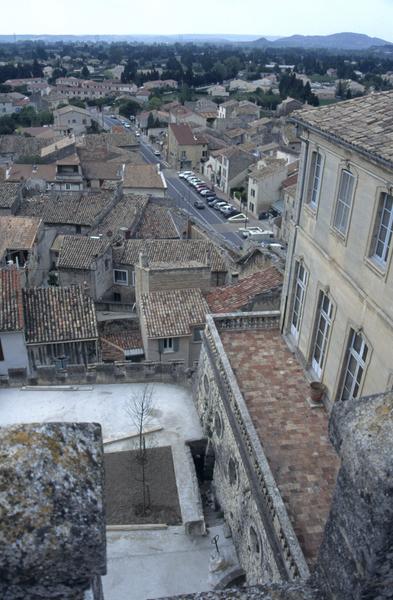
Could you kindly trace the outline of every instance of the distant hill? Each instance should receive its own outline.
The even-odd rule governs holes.
[[[343,32],[324,36],[318,35],[314,36],[294,35],[287,37],[280,38],[274,41],[270,42],[265,38],[261,38],[254,42],[250,42],[253,46],[286,47],[301,47],[307,49],[316,48],[331,49],[354,50],[364,50],[372,47],[390,45],[388,41],[362,34],[347,32]]]
[[[17,41],[34,41],[41,40],[45,42],[52,43],[61,41],[68,42],[95,42],[99,41],[110,42],[171,43],[179,42],[209,43],[224,44],[254,41],[257,37],[256,35],[226,34],[187,34],[165,35],[134,34],[120,35],[72,35],[68,34],[60,35],[53,35],[45,34],[39,35],[21,34],[19,35],[0,35],[0,43],[7,43]]]

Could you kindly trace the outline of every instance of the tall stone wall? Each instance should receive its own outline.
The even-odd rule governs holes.
[[[26,385],[46,386],[51,385],[80,385],[109,384],[151,382],[174,383],[191,385],[191,371],[185,368],[184,361],[179,360],[166,363],[151,362],[135,363],[130,362],[118,363],[100,363],[88,365],[70,365],[64,369],[58,369],[55,365],[37,367],[34,377],[29,377],[26,369],[8,369],[8,376],[0,376],[0,387],[20,387]]]
[[[337,403],[333,409],[330,422],[330,438],[342,460],[330,513],[327,523],[318,561],[318,571],[324,587],[331,597],[338,600],[384,600],[393,598],[393,392],[385,394]]]
[[[195,384],[195,400],[203,428],[215,457],[214,478],[215,491],[232,534],[241,567],[245,572],[249,584],[286,580],[305,579],[309,576],[309,571],[263,451],[235,377],[225,353],[212,317],[208,315]],[[279,313],[248,313],[221,315],[219,319],[226,321],[233,327],[268,327],[277,326]]]

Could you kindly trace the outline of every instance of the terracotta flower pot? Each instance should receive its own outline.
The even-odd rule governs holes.
[[[310,383],[310,396],[312,401],[315,402],[321,402],[322,400],[323,395],[325,391],[325,385],[318,381],[314,381]]]

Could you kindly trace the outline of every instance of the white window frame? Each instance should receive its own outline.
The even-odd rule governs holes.
[[[378,212],[375,224],[375,235],[372,247],[371,258],[380,265],[385,268],[388,261],[393,235],[393,196],[384,191],[380,196],[378,206]],[[390,208],[386,207],[390,204]]]
[[[291,315],[291,326],[290,328],[291,334],[296,341],[299,339],[304,306],[305,297],[308,280],[308,273],[302,261],[297,261],[296,266],[296,277],[294,286],[293,303]]]
[[[340,400],[347,400],[358,397],[359,390],[361,389],[362,380],[365,370],[367,357],[369,353],[369,348],[365,339],[361,332],[357,332],[353,329],[351,329],[344,370],[340,396]],[[355,342],[359,339],[360,341],[360,347],[358,351],[355,347]]]
[[[318,310],[315,322],[315,331],[312,355],[312,361],[311,365],[314,372],[320,379],[325,364],[327,349],[333,314],[333,304],[331,298],[324,291],[320,291],[318,302]]]
[[[340,172],[337,197],[334,213],[333,224],[334,229],[340,234],[345,237],[348,232],[353,200],[356,177],[347,169],[342,169]],[[348,177],[348,182],[351,182],[351,186],[346,189],[344,194],[344,177]]]
[[[318,150],[314,150],[311,155],[309,182],[307,200],[307,204],[313,208],[317,209],[319,203],[319,199],[321,187],[322,176],[323,172],[324,160],[323,156]]]
[[[115,284],[120,285],[127,286],[128,284],[128,271],[126,270],[117,269],[113,269],[113,280]],[[126,275],[125,281],[120,281],[116,280],[116,273],[125,273]]]
[[[163,353],[173,353],[174,351],[174,338],[170,337],[168,338],[163,338]]]

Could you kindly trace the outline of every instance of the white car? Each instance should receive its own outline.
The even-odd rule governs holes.
[[[138,132],[134,135],[136,135],[136,137],[140,137],[140,133]]]
[[[195,174],[191,171],[183,171],[178,173],[179,178],[185,178],[189,176],[193,176]]]

